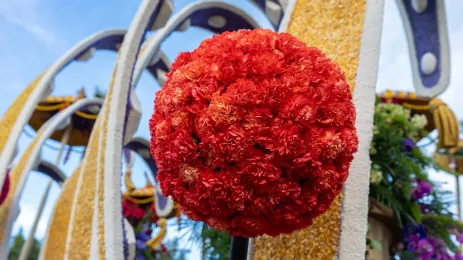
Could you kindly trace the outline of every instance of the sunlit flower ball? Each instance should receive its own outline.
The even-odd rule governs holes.
[[[349,87],[341,69],[318,49],[307,46],[287,33],[276,33],[269,30],[258,29],[224,33],[206,40],[193,52],[181,53],[174,62],[166,83],[156,95],[155,112],[150,121],[151,141],[151,152],[159,168],[158,179],[164,195],[171,196],[181,207],[182,212],[192,220],[200,220],[219,231],[227,231],[234,236],[253,237],[264,234],[274,236],[295,231],[311,225],[314,218],[325,212],[342,189],[358,142],[354,125],[355,111]]]

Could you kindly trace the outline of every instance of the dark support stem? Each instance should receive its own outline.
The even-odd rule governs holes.
[[[230,255],[230,260],[246,260],[247,258],[247,254],[248,250],[249,240],[248,238],[238,237],[234,236],[233,238],[232,236]]]

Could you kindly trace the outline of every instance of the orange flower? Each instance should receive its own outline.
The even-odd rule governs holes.
[[[339,66],[326,57],[319,49],[308,47],[289,34],[257,29],[223,33],[206,40],[193,52],[181,53],[175,61],[166,83],[156,95],[155,112],[150,121],[151,143],[150,150],[158,165],[158,179],[164,194],[173,198],[190,219],[203,221],[217,230],[228,230],[231,235],[253,237],[264,234],[275,236],[282,233],[289,233],[310,225],[313,219],[327,210],[345,182],[350,164],[357,149],[357,137],[355,127],[355,110],[349,88],[344,75]]]

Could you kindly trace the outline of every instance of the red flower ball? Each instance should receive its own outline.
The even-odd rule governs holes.
[[[193,220],[200,220],[220,231],[229,231],[232,236],[253,237],[264,234],[275,236],[281,233],[289,233],[311,225],[313,219],[327,210],[337,194],[341,192],[351,162],[358,143],[354,124],[355,112],[349,87],[341,69],[318,49],[309,47],[288,34],[257,29],[223,33],[206,40],[193,52],[181,53],[174,62],[166,83],[156,96],[155,112],[150,121],[151,141],[151,152],[159,168],[158,177],[163,193],[171,196],[181,207],[183,213]]]

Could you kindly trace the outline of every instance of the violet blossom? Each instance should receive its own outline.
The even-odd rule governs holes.
[[[415,142],[410,138],[406,138],[402,143],[402,150],[405,152],[411,152],[415,146]]]
[[[431,193],[432,191],[432,186],[427,182],[423,180],[416,179],[416,187],[413,189],[411,194],[411,198],[417,200],[422,198],[426,195]]]
[[[146,250],[147,246],[146,247],[146,242],[151,239],[150,235],[148,234],[149,228],[147,224],[143,225],[143,229],[140,233],[136,234],[136,250],[137,248],[136,256],[136,260],[143,260],[144,258],[144,256],[143,251]]]

